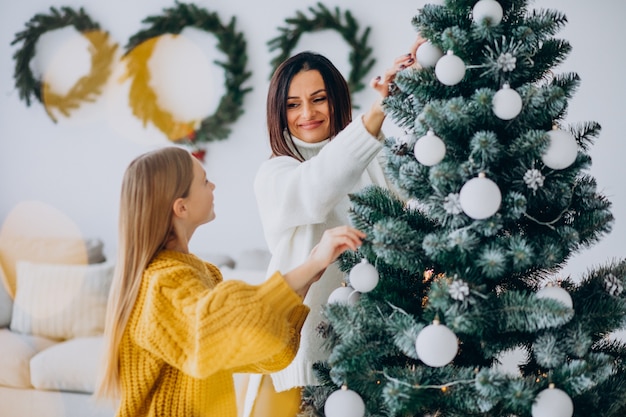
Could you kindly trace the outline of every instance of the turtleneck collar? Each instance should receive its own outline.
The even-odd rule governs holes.
[[[315,143],[309,143],[302,140],[292,135],[293,142],[297,149],[306,161],[317,155],[320,151],[331,139],[326,139],[322,141]]]

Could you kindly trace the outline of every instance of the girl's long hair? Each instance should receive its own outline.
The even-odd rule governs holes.
[[[302,71],[316,70],[321,74],[326,90],[330,114],[330,139],[346,127],[351,122],[351,98],[348,85],[345,79],[336,67],[325,57],[319,54],[307,51],[296,54],[284,61],[276,70],[271,79],[266,103],[267,123],[272,156],[290,156],[301,161],[305,160],[297,151],[294,145],[287,141],[292,141],[287,122],[287,99],[290,85],[294,76]]]
[[[176,199],[187,197],[193,176],[192,154],[181,148],[167,147],[138,156],[130,163],[124,175],[120,199],[118,251],[115,273],[109,295],[105,327],[105,340],[103,364],[95,395],[100,398],[117,399],[120,394],[120,375],[119,371],[120,343],[139,292],[143,273],[147,266],[171,235],[172,213],[173,204]]]

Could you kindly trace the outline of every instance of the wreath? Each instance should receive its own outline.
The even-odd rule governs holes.
[[[232,17],[228,25],[223,25],[216,13],[211,13],[194,5],[176,2],[176,7],[163,9],[164,15],[146,17],[142,22],[152,25],[147,29],[143,30],[130,37],[123,59],[127,63],[126,74],[131,80],[129,102],[134,114],[145,123],[151,121],[174,142],[193,146],[197,143],[226,139],[230,133],[229,125],[236,121],[243,112],[243,98],[252,88],[242,88],[243,83],[250,77],[251,73],[245,70],[247,60],[245,39],[242,34],[235,30],[236,17]],[[196,129],[197,122],[182,123],[175,120],[172,115],[158,106],[155,93],[149,85],[150,77],[148,66],[148,61],[159,36],[166,34],[179,34],[187,26],[192,26],[213,34],[218,39],[218,49],[228,57],[228,62],[213,62],[225,70],[225,93],[221,98],[215,113],[202,120]]]
[[[14,54],[15,66],[14,78],[16,87],[19,93],[19,98],[29,106],[33,97],[43,104],[48,114],[55,123],[57,120],[51,110],[56,109],[65,116],[69,116],[71,110],[78,108],[84,102],[92,102],[102,93],[102,89],[109,78],[112,70],[117,44],[110,44],[108,33],[101,31],[98,23],[92,21],[82,8],[76,11],[69,7],[63,7],[59,10],[51,6],[49,14],[37,14],[26,23],[26,29],[17,33],[10,45],[23,44]],[[65,27],[71,25],[90,41],[91,67],[90,73],[80,78],[65,95],[60,95],[53,92],[50,85],[35,77],[30,68],[30,63],[34,56],[37,42],[41,36],[47,32]]]
[[[317,7],[308,7],[313,16],[309,18],[298,10],[295,17],[284,19],[288,26],[279,28],[282,34],[268,41],[270,51],[280,49],[280,54],[271,60],[272,74],[283,61],[290,57],[302,34],[328,29],[337,31],[352,49],[349,56],[351,68],[347,81],[351,93],[358,92],[366,86],[362,81],[375,63],[375,59],[370,57],[372,53],[372,49],[367,43],[371,28],[367,27],[362,35],[358,36],[359,26],[349,10],[344,12],[345,23],[342,22],[342,14],[337,6],[333,13],[321,3],[317,3]]]

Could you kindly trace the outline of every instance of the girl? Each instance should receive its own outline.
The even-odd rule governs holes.
[[[214,219],[213,198],[214,185],[208,180],[201,163],[185,150],[177,147],[166,147],[140,156],[129,165],[123,179],[120,205],[118,262],[110,295],[105,333],[105,367],[96,395],[120,399],[117,416],[233,417],[237,416],[233,372],[271,372],[284,368],[293,358],[298,347],[300,329],[309,309],[301,303],[310,287],[337,256],[347,249],[356,250],[364,234],[349,227],[334,228],[323,235],[320,242],[300,264],[285,274],[277,272],[260,286],[251,286],[239,281],[223,281],[219,269],[189,253],[188,243],[197,227]]]

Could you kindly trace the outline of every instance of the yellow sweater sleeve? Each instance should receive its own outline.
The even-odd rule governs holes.
[[[205,378],[217,372],[226,370],[270,372],[282,369],[292,361],[297,351],[301,326],[309,311],[300,298],[286,283],[280,273],[275,274],[268,280],[257,287],[238,281],[222,282],[220,273],[214,266],[205,264],[204,270],[196,265],[169,262],[166,266],[153,262],[144,275],[140,295],[135,306],[138,315],[131,331],[133,340],[144,349],[174,367],[195,378]]]

